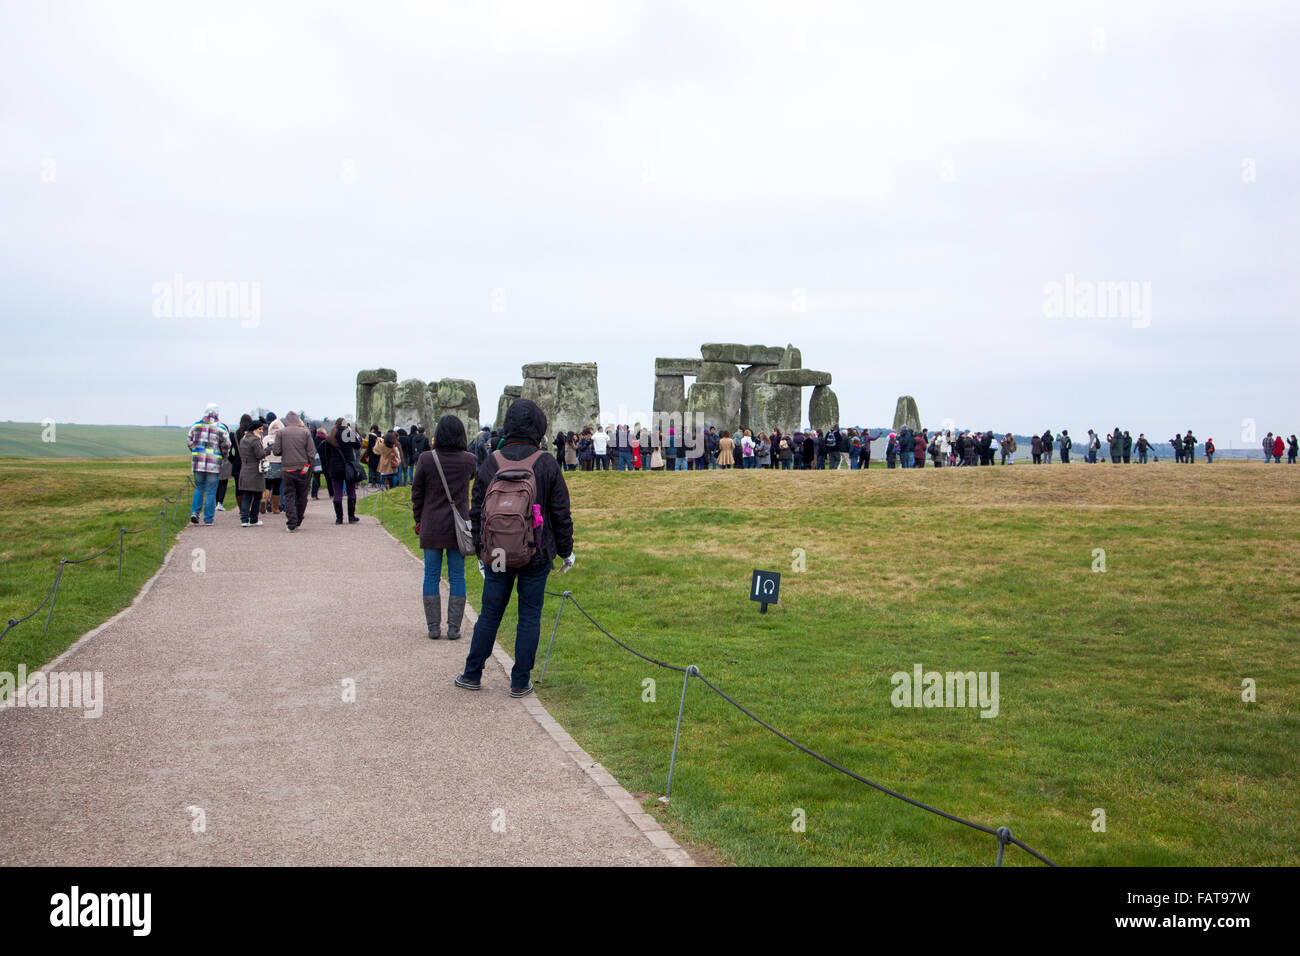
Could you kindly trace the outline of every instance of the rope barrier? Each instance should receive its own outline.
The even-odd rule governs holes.
[[[614,636],[594,619],[569,591],[559,592],[547,590],[545,595],[561,598],[551,641],[552,647],[565,602],[571,603],[598,630],[616,644],[648,663],[684,674],[682,693],[669,770],[667,790],[661,801],[667,802],[670,798],[687,689],[691,678],[696,678],[721,698],[756,723],[796,748],[835,770],[878,791],[930,813],[996,838],[998,842],[996,867],[1002,865],[1005,848],[1008,844],[1017,846],[1050,867],[1056,864],[1014,836],[1008,827],[993,828],[945,811],[905,795],[844,767],[778,729],[752,712],[703,675],[696,665],[678,666],[657,660],[636,650]],[[551,651],[549,646],[547,656],[539,682],[543,682]]]
[[[81,558],[60,558],[55,578],[45,597],[33,611],[21,618],[9,618],[0,636],[0,642],[13,629],[34,617],[48,604],[49,608],[42,634],[48,633],[63,573],[67,566],[84,564],[101,557],[116,547],[119,553],[118,582],[122,582],[124,551],[124,536],[144,533],[162,522],[160,530],[163,541],[163,557],[165,557],[165,543],[167,527],[167,504],[181,501],[187,486],[192,488],[194,484],[192,475],[179,487],[175,497],[163,496],[164,506],[150,523],[138,529],[119,528],[114,543],[95,553]]]

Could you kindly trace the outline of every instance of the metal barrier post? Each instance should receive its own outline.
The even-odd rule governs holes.
[[[571,592],[567,590],[561,594],[560,601],[553,629],[552,635],[548,644],[548,649],[541,674],[537,681],[539,683],[544,682],[547,668],[552,651],[565,600],[571,596]]]
[[[680,735],[681,725],[687,689],[691,675],[699,673],[698,668],[692,664],[685,669],[681,699],[677,721],[671,758],[666,792],[664,796],[660,798],[660,802],[668,803],[671,795],[672,780]]]
[[[159,514],[163,516],[163,520],[160,524],[160,560],[165,560],[166,550],[166,533],[167,531],[165,517],[166,512],[164,508]]]
[[[58,588],[61,579],[62,573],[66,563],[66,559],[61,558],[52,593],[50,606],[43,634],[47,634],[49,625],[57,598]]]
[[[118,583],[122,583],[123,565],[123,546],[125,530],[120,528],[119,533],[119,566]]]

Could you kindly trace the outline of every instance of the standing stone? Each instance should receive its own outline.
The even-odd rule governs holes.
[[[739,421],[742,427],[756,428],[756,390],[759,385],[765,383],[764,374],[777,366],[755,364],[744,369],[741,373],[742,392]]]
[[[427,391],[424,381],[417,379],[401,380],[396,387],[393,428],[404,428],[409,431],[412,425],[424,424],[427,412]]]
[[[918,432],[922,429],[917,404],[913,397],[904,395],[898,398],[893,425],[893,432],[901,432],[903,426],[907,424],[913,432]]]
[[[551,419],[552,433],[557,430],[580,432],[585,427],[599,424],[600,408],[597,365],[593,363],[564,363],[556,379],[555,415]]]
[[[597,424],[599,419],[598,369],[596,363],[533,363],[523,366],[524,381],[520,396],[536,403],[546,416],[548,437],[558,431],[579,431],[586,426]]]
[[[480,411],[476,385],[472,380],[452,378],[445,378],[429,384],[433,395],[430,404],[430,414],[433,420],[424,427],[432,435],[438,419],[449,414],[457,416],[465,426],[467,437],[471,439],[480,429],[479,415]]]
[[[372,386],[370,393],[369,421],[364,423],[358,422],[358,426],[368,430],[370,424],[378,424],[381,433],[393,428],[397,383],[393,381],[380,381]]]
[[[652,427],[666,431],[670,422],[679,430],[686,414],[686,393],[684,375],[656,375],[654,393]]]
[[[715,425],[720,433],[723,429],[734,430],[728,422],[729,409],[725,384],[696,381],[690,389],[686,404],[687,420],[694,431],[697,422],[703,430]]]
[[[809,406],[809,421],[811,428],[820,429],[823,433],[833,426],[839,424],[839,409],[837,397],[829,386],[821,385],[813,388]]]
[[[499,400],[496,418],[494,424],[494,429],[499,430],[504,427],[504,419],[510,405],[522,395],[522,386],[506,386]]]
[[[701,365],[701,369],[696,384],[717,384],[723,386],[723,400],[718,420],[706,422],[711,425],[716,424],[719,430],[726,429],[734,432],[739,425],[740,413],[743,390],[739,368],[733,363],[705,361]]]
[[[754,396],[754,412],[750,419],[750,427],[757,432],[761,430],[769,434],[775,428],[780,428],[784,434],[789,434],[798,429],[801,421],[801,388],[797,386],[761,384],[755,385]]]
[[[782,355],[777,367],[781,369],[794,369],[802,367],[801,356],[801,352],[791,344],[788,344]]]
[[[362,370],[356,374],[356,417],[355,424],[364,430],[368,429],[370,424],[375,423],[372,410],[373,390],[376,385],[385,382],[397,383],[396,370],[381,368],[380,369]]]

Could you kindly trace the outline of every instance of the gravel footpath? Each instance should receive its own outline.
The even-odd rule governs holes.
[[[214,527],[188,526],[161,573],[138,604],[77,644],[51,670],[103,672],[104,715],[88,719],[75,709],[22,707],[0,709],[0,864],[9,865],[295,864],[663,865],[677,858],[660,850],[625,812],[543,725],[539,705],[508,698],[509,676],[490,663],[480,693],[461,691],[450,683],[468,651],[469,620],[462,641],[429,641],[424,635],[420,565],[371,517],[336,527],[328,500],[310,501],[302,529],[287,534],[281,516],[264,516],[264,527],[241,529],[236,512],[219,513]],[[355,683],[355,701],[344,701],[347,680]],[[196,570],[195,548],[203,549],[203,571]]]

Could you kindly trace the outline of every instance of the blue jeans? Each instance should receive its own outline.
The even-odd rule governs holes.
[[[213,524],[216,502],[216,489],[219,478],[219,473],[194,471],[193,476],[195,487],[191,510],[191,515],[197,515],[202,507],[204,523]]]
[[[607,454],[596,454],[594,457],[594,470],[607,471],[609,470],[609,462]]]
[[[530,673],[534,665],[540,633],[540,621],[550,567],[545,565],[537,570],[528,568],[498,572],[486,567],[480,609],[463,672],[465,679],[480,680],[485,663],[490,654],[513,587],[518,593],[518,618],[511,683],[512,687],[521,689],[528,686]]]
[[[686,463],[687,459],[679,457],[674,460],[676,461],[675,470],[680,471],[687,470]]]
[[[619,450],[619,462],[618,471],[624,471],[633,470],[633,458],[630,450]]]
[[[424,554],[424,577],[422,591],[423,596],[434,596],[440,594],[440,581],[444,551],[440,549],[425,549]],[[467,592],[465,574],[465,557],[457,550],[447,548],[446,553],[450,596],[466,597]]]

